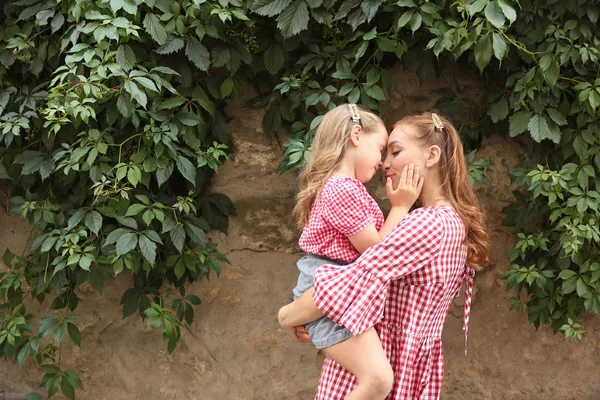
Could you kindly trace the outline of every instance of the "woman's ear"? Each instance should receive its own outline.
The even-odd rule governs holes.
[[[360,138],[360,136],[362,132],[362,127],[359,125],[355,125],[351,128],[350,135],[350,139],[351,143],[355,146],[358,146]]]
[[[432,167],[439,163],[439,162],[441,158],[441,150],[439,146],[435,145],[429,147],[429,150],[427,155],[426,164],[427,167]]]

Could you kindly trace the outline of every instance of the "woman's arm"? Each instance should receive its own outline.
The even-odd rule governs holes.
[[[303,325],[319,318],[324,315],[316,306],[313,300],[312,295],[313,289],[311,288],[295,301],[281,308],[278,314],[278,319],[281,327],[285,329]]]
[[[444,236],[442,224],[434,209],[422,208],[412,212],[380,243],[368,249],[353,263],[342,267],[326,265],[316,269],[313,290],[313,300],[315,305],[333,321],[348,328],[355,335],[362,333],[379,322],[383,316],[388,287],[391,281],[410,274],[427,265],[437,256]]]

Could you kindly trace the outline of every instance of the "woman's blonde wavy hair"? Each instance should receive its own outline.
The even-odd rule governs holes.
[[[441,189],[445,198],[453,207],[459,215],[465,227],[466,232],[464,243],[467,249],[467,265],[476,270],[480,270],[489,264],[489,240],[484,221],[484,215],[481,210],[478,199],[473,190],[468,178],[468,168],[461,141],[458,132],[448,119],[440,117],[443,127],[439,130],[435,127],[431,113],[423,113],[423,114],[406,117],[395,123],[393,127],[406,126],[413,128],[418,142],[428,145],[437,145],[441,148],[440,173],[442,184]]]
[[[348,103],[336,107],[325,114],[317,129],[310,151],[310,156],[299,176],[299,191],[296,197],[296,204],[294,208],[294,214],[298,221],[298,225],[301,230],[308,223],[312,207],[325,183],[339,167],[344,156],[346,148],[350,138],[350,131],[355,124],[351,117],[351,113]],[[363,132],[371,133],[384,123],[382,119],[372,112],[361,107],[357,107]]]

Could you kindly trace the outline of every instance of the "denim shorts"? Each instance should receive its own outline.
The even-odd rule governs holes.
[[[305,325],[307,331],[314,346],[319,349],[327,348],[343,341],[353,336],[349,329],[343,326],[337,324],[325,316]],[[344,262],[337,260],[332,260],[325,257],[310,254],[303,257],[297,262],[297,266],[300,272],[296,286],[293,290],[294,300],[301,296],[303,293],[314,285],[314,274],[317,268],[323,265],[344,265]]]

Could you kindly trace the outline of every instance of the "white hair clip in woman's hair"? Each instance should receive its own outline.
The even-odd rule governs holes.
[[[348,105],[350,112],[352,121],[357,124],[360,124],[360,116],[357,105],[355,104],[348,104]]]
[[[443,131],[444,127],[444,125],[441,119],[440,118],[436,113],[432,113],[432,118],[436,131]]]

